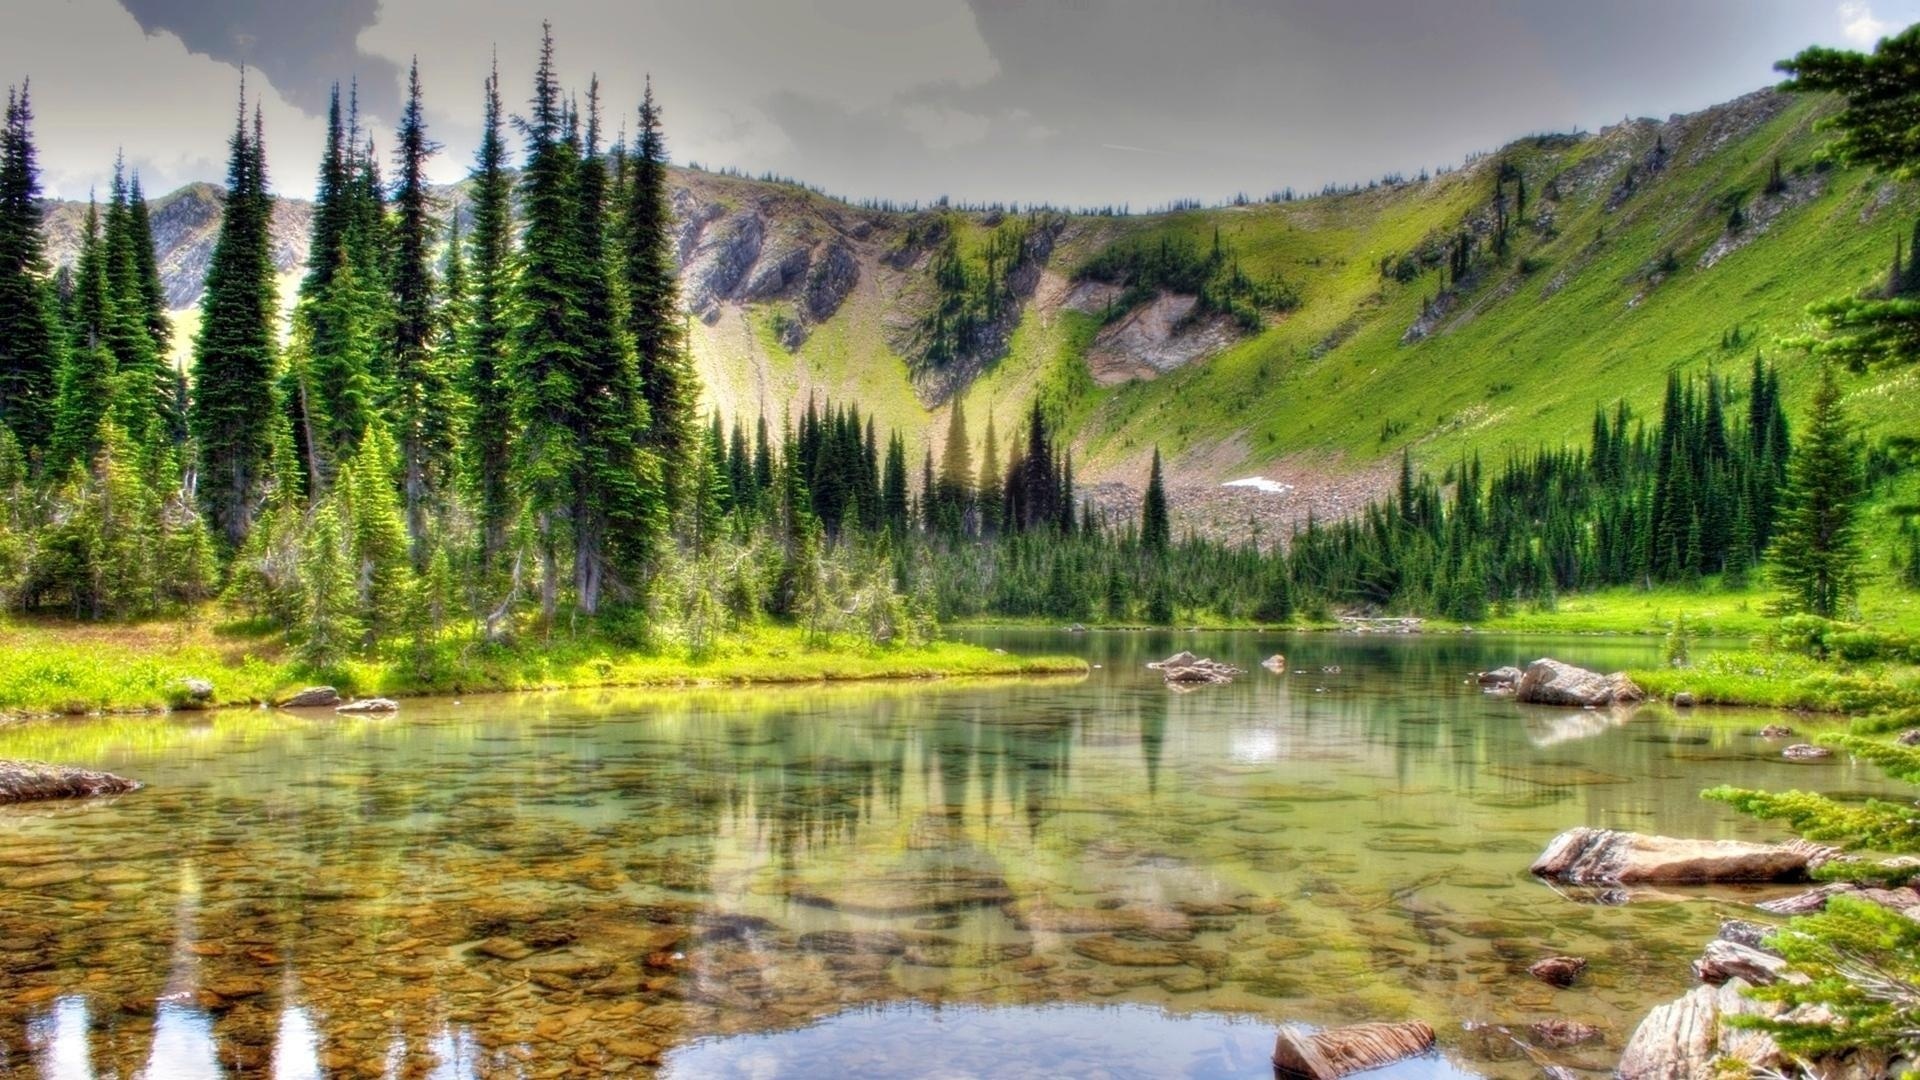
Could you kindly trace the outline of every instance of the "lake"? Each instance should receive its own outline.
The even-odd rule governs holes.
[[[1583,824],[1689,836],[1781,837],[1697,793],[1716,783],[1863,793],[1893,791],[1868,764],[1787,762],[1753,731],[1779,717],[1753,711],[1640,709],[1628,722],[1604,713],[1529,708],[1480,694],[1469,673],[1546,654],[1601,669],[1657,663],[1658,642],[1614,639],[1031,632],[976,634],[1009,651],[1081,652],[1099,667],[1084,678],[966,684],[873,684],[669,693],[603,692],[408,700],[398,717],[359,719],[253,711],[36,724],[0,730],[0,755],[84,764],[139,778],[145,789],[113,800],[0,808],[0,1075],[59,1078],[595,1076],[654,1068],[671,1077],[1264,1077],[1276,1027],[1424,1017],[1440,1031],[1441,1053],[1376,1075],[1536,1077],[1544,1060],[1603,1075],[1642,1014],[1690,987],[1689,960],[1755,894],[1678,892],[1609,906],[1559,894],[1525,870],[1553,834]],[[1249,669],[1233,684],[1172,693],[1144,663],[1184,647]],[[1573,1048],[1540,1048],[1526,1025],[1558,1016],[1599,1026],[1603,1041]],[[1528,963],[1563,952],[1591,961],[1576,987],[1557,991],[1527,976]],[[1283,676],[1256,666],[1275,651],[1291,661]]]

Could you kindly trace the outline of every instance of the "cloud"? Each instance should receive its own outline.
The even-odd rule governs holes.
[[[356,43],[360,32],[376,20],[380,0],[243,0],[237,3],[202,0],[121,0],[147,33],[171,33],[194,52],[232,65],[259,68],[287,100],[316,116],[325,112],[332,83],[358,79],[361,110],[392,123],[398,116],[401,68],[391,59],[362,53]]]
[[[128,165],[139,172],[149,195],[159,195],[190,181],[222,179],[240,75],[232,65],[197,54],[171,31],[147,32],[115,0],[65,0],[34,5],[32,17],[0,37],[0,83],[30,79],[43,187],[49,196],[82,199],[95,187],[104,194],[116,153],[124,149]],[[247,79],[248,98],[263,107],[269,164],[277,186],[298,191],[309,184],[322,126],[259,77]]]
[[[1845,0],[1837,6],[1843,33],[1850,42],[1865,47],[1874,45],[1893,28],[1891,24],[1876,17],[1869,5],[1862,0]]]

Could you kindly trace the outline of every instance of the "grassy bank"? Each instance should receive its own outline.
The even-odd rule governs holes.
[[[917,645],[876,645],[851,634],[811,641],[801,628],[765,625],[724,636],[702,651],[667,645],[638,648],[585,634],[491,646],[448,638],[418,650],[406,646],[320,670],[299,663],[277,636],[248,624],[200,619],[109,625],[17,620],[0,622],[0,714],[52,714],[152,710],[182,703],[182,679],[199,678],[213,682],[216,705],[272,701],[303,685],[330,683],[347,695],[384,696],[623,686],[674,686],[1081,673],[1087,664],[1078,658],[1010,655],[977,645],[946,641]]]

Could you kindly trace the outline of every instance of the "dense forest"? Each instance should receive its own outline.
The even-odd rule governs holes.
[[[1279,623],[1346,610],[1427,612],[1469,622],[1500,606],[1608,585],[1746,581],[1792,518],[1794,453],[1778,375],[1756,355],[1744,377],[1672,378],[1659,418],[1639,418],[1623,403],[1597,409],[1587,449],[1549,448],[1493,466],[1465,458],[1434,478],[1404,457],[1398,491],[1355,516],[1237,547],[1174,532],[1157,452],[1139,519],[1113,520],[1076,492],[1073,453],[1040,404],[1006,440],[989,424],[978,446],[956,404],[939,455],[908,463],[905,439],[848,404],[809,400],[798,419],[703,415],[682,321],[661,115],[648,88],[632,138],[608,146],[597,82],[579,96],[563,89],[547,36],[525,116],[508,117],[497,73],[485,82],[485,121],[464,209],[436,201],[425,176],[433,153],[414,70],[387,177],[353,96],[334,91],[317,185],[310,256],[285,328],[267,243],[272,204],[261,112],[242,98],[229,146],[226,206],[185,377],[166,361],[170,336],[140,180],[118,168],[104,206],[90,209],[77,266],[51,274],[44,249],[29,86],[10,90],[0,161],[0,598],[8,609],[116,620],[193,607],[218,595],[284,634],[315,667],[364,650],[459,636],[488,643],[590,625],[623,642],[692,642],[768,617],[888,641],[925,636],[937,619],[994,616],[1157,623],[1199,618]],[[952,236],[926,236],[945,297],[925,330],[954,355],[1019,303],[1006,282],[1053,224],[1010,218],[978,253],[964,254]],[[1207,251],[1167,244],[1114,249],[1081,274],[1138,291],[1172,283],[1247,321],[1298,302],[1286,282],[1250,280],[1219,236]],[[1861,466],[1836,405],[1815,432],[1839,512],[1850,515]],[[1802,594],[1802,606],[1832,615],[1845,604],[1850,578]]]

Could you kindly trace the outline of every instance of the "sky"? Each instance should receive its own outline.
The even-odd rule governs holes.
[[[462,177],[477,141],[484,78],[496,54],[510,110],[528,97],[543,17],[553,23],[560,75],[581,92],[597,73],[610,133],[629,123],[651,73],[674,160],[791,176],[841,196],[927,202],[935,198],[1145,209],[1188,197],[1210,202],[1441,167],[1533,132],[1597,129],[1625,118],[1691,111],[1778,81],[1772,63],[1813,43],[1862,48],[1920,18],[1920,0],[1031,0],[327,0],[0,0],[11,12],[0,40],[0,83],[30,79],[45,192],[69,199],[104,189],[120,152],[153,196],[193,180],[220,180],[240,82],[263,109],[272,182],[285,195],[311,194],[331,85],[357,83],[361,106],[384,153],[410,61],[418,58],[438,181]]]

